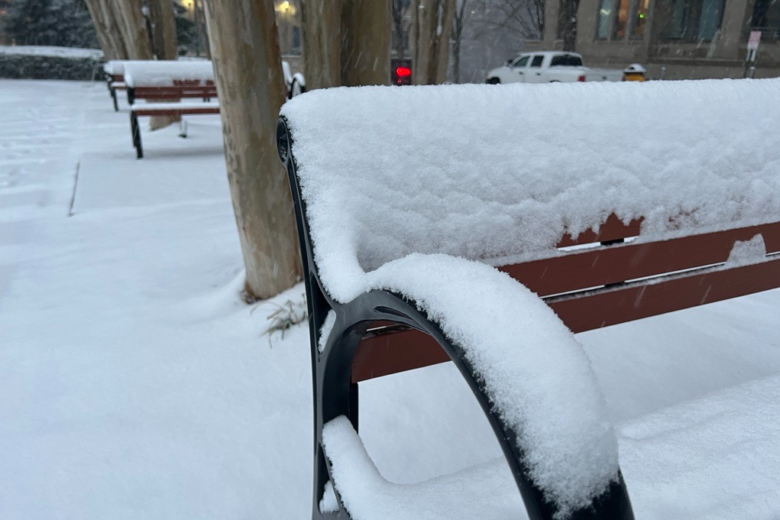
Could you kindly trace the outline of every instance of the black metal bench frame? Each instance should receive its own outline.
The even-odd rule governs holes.
[[[122,75],[113,74],[105,73],[106,81],[108,90],[110,95],[112,99],[113,105],[115,112],[119,110],[117,97],[116,90],[126,90],[126,87],[124,86],[119,87],[114,84],[119,83],[124,84],[124,76]]]
[[[277,123],[277,146],[280,159],[288,174],[294,205],[301,251],[309,317],[314,405],[314,469],[313,520],[350,518],[334,485],[339,508],[338,512],[324,513],[320,511],[319,504],[323,497],[326,483],[331,479],[329,465],[322,446],[322,430],[326,423],[342,415],[347,416],[358,432],[358,385],[352,378],[353,359],[359,343],[371,325],[377,322],[388,322],[423,332],[435,341],[455,365],[469,385],[483,410],[495,434],[511,470],[531,520],[552,520],[558,506],[546,501],[539,487],[530,479],[522,449],[518,447],[516,434],[495,412],[475,372],[458,346],[449,342],[437,324],[433,322],[413,302],[394,292],[374,290],[346,304],[335,302],[323,288],[315,265],[305,206],[297,176],[292,137],[283,116]],[[634,518],[627,490],[621,474],[619,479],[611,485],[603,495],[595,499],[591,507],[579,510],[568,517],[572,520],[598,519],[630,520]],[[330,310],[336,311],[336,319],[323,350],[319,353],[320,333]]]

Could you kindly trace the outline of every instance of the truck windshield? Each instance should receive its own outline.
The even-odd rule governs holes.
[[[581,67],[582,65],[582,61],[581,57],[573,55],[567,54],[553,56],[550,67],[564,66]]]

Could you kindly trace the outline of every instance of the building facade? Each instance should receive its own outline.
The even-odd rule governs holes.
[[[632,63],[642,64],[648,71],[648,76],[653,79],[742,78],[745,70],[748,38],[751,31],[761,31],[762,36],[757,55],[755,78],[780,76],[780,0],[580,0],[577,13],[575,50],[583,55],[588,65],[596,67],[624,67]],[[545,7],[545,24],[543,40],[525,43],[524,51],[563,49],[560,29],[566,22],[558,17],[563,3],[571,0],[547,0]]]

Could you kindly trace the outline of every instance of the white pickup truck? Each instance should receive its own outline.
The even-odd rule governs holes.
[[[599,69],[592,69],[583,66],[582,56],[576,53],[556,51],[524,53],[508,61],[502,66],[489,71],[486,78],[486,83],[491,84],[514,83],[520,82],[527,83],[581,82],[602,81],[623,81],[623,70]]]

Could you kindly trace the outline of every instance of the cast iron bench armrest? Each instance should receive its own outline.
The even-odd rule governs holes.
[[[358,387],[352,376],[354,357],[361,340],[372,325],[378,322],[403,326],[424,333],[440,347],[463,375],[487,417],[507,460],[531,520],[552,520],[558,506],[547,501],[539,487],[531,480],[516,433],[500,416],[481,383],[483,378],[467,360],[461,347],[447,338],[438,324],[431,319],[419,304],[391,291],[373,290],[343,304],[332,299],[323,288],[316,269],[306,215],[305,205],[298,182],[291,138],[284,118],[280,118],[277,128],[278,152],[289,176],[298,227],[308,305],[314,391],[315,441],[313,519],[341,517],[334,513],[321,512],[319,508],[327,482],[332,480],[327,456],[322,444],[322,432],[325,424],[341,416],[348,417],[356,431],[358,426]],[[568,518],[631,520],[633,515],[623,477],[618,473],[618,480],[612,482],[605,493],[595,498],[591,507],[578,510]],[[330,322],[328,335],[323,344],[321,336],[327,318]],[[334,488],[340,506],[337,482]],[[347,513],[343,506],[340,513]]]

